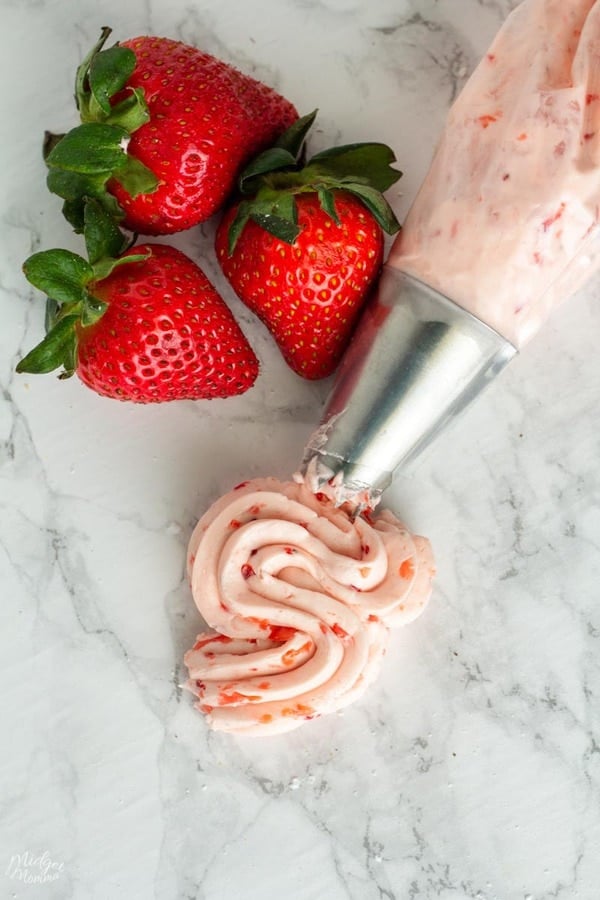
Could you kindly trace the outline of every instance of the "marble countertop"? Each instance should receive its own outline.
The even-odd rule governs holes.
[[[194,43],[278,87],[303,111],[320,108],[315,150],[333,142],[376,139],[392,144],[405,175],[390,199],[402,217],[425,172],[448,106],[511,6],[507,0],[184,0],[104,0],[0,0],[3,140],[1,154],[0,550],[2,691],[0,893],[3,897],[90,900],[261,900],[284,896],[293,900],[596,900],[600,894],[600,432],[599,279],[571,301],[408,477],[389,489],[385,502],[433,542],[439,570],[432,602],[418,622],[395,634],[382,677],[362,704],[281,737],[242,740],[211,733],[182,689],[182,655],[201,625],[183,573],[186,543],[196,519],[210,501],[242,479],[266,473],[289,478],[321,410],[329,384],[303,382],[287,369],[266,332],[224,286],[211,255],[213,222],[172,241],[199,260],[227,297],[261,359],[262,375],[248,395],[230,400],[140,407],[100,399],[77,382],[14,375],[15,360],[41,335],[43,305],[21,276],[20,263],[35,249],[78,246],[45,189],[40,144],[43,129],[73,125],[71,92],[73,69],[105,23],[113,26],[116,39],[152,31]]]

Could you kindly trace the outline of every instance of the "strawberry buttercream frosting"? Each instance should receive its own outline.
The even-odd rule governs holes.
[[[368,509],[356,517],[349,508],[339,507],[324,493],[312,493],[301,478],[283,483],[271,477],[246,482],[216,501],[199,521],[189,542],[188,569],[194,601],[211,631],[202,632],[184,658],[190,675],[186,686],[198,699],[197,705],[214,729],[242,734],[267,734],[288,731],[315,717],[341,709],[362,695],[377,675],[387,646],[390,627],[409,623],[422,612],[430,595],[434,564],[429,541],[412,533],[389,511],[374,513]]]

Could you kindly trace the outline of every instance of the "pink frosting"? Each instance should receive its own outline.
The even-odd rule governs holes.
[[[508,18],[452,108],[434,160],[390,255],[389,263],[429,284],[500,332],[518,348],[534,335],[555,307],[579,288],[600,267],[600,4],[594,0],[524,0]]]
[[[421,613],[430,595],[434,564],[428,540],[411,534],[388,510],[374,515],[367,510],[356,518],[322,494],[313,494],[303,482],[280,482],[272,477],[247,482],[218,500],[200,520],[190,539],[188,569],[195,603],[212,632],[202,632],[184,659],[190,675],[186,685],[198,699],[197,705],[214,729],[245,734],[267,734],[289,730],[317,716],[339,710],[358,698],[376,677],[387,645],[390,626],[409,623]]]

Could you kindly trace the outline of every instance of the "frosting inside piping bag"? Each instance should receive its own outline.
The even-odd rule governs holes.
[[[577,290],[600,267],[600,3],[595,0],[526,0],[511,13],[454,104],[429,171],[390,254],[388,263],[427,283],[488,324],[519,348],[533,336],[558,304]]]

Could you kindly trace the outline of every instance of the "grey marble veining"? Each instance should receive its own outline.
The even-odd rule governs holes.
[[[104,23],[120,38],[149,31],[191,41],[272,83],[305,111],[320,107],[314,150],[336,141],[380,139],[393,146],[405,175],[389,196],[400,217],[405,214],[427,166],[449,105],[513,3],[502,0],[202,0],[77,2],[0,0],[2,105],[0,304],[0,553],[2,677],[0,896],[52,900],[227,900],[287,897],[296,900],[596,900],[600,895],[600,428],[599,306],[597,281],[566,305],[485,395],[422,461],[411,477],[394,483],[385,500],[434,543],[439,571],[433,600],[423,618],[394,636],[381,680],[358,706],[285,736],[249,741],[210,733],[182,690],[182,656],[200,625],[183,572],[186,542],[198,514],[221,492],[250,475],[290,476],[325,400],[328,385],[303,383],[285,367],[267,332],[227,289],[212,255],[213,221],[172,241],[199,261],[226,297],[260,357],[263,373],[244,398],[150,409],[100,399],[76,382],[14,375],[15,360],[42,334],[42,303],[21,276],[20,264],[32,251],[53,246],[78,247],[45,188],[39,141],[44,127],[59,129],[73,123],[71,88],[73,69]],[[27,884],[18,872],[53,876]]]

